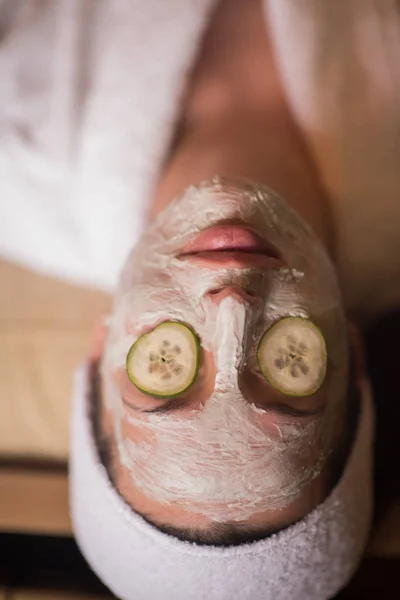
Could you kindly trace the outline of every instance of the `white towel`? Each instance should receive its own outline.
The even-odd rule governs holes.
[[[154,0],[150,2],[125,0],[102,2],[95,0],[29,0],[23,3],[0,46],[0,241],[0,254],[42,272],[106,290],[113,289],[126,256],[140,234],[151,196],[172,137],[188,74],[193,64],[209,13],[217,0]]]
[[[125,600],[324,600],[333,596],[347,583],[358,565],[368,536],[372,509],[372,456],[373,412],[370,387],[366,379],[362,386],[361,412],[354,444],[341,479],[328,498],[300,522],[267,539],[235,547],[207,547],[181,541],[157,530],[132,510],[117,493],[108,478],[104,467],[99,461],[89,417],[88,390],[88,369],[84,366],[76,376],[71,445],[72,449],[70,468],[70,495],[73,524],[79,546],[92,568],[117,597]]]

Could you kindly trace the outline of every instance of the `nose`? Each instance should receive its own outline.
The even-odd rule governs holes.
[[[242,302],[251,303],[257,302],[257,297],[250,292],[247,291],[240,287],[232,286],[227,286],[222,288],[211,290],[206,294],[218,307],[224,298],[228,297],[232,297]]]

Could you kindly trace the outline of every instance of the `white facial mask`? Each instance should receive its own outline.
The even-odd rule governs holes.
[[[168,504],[172,502],[217,521],[243,520],[260,511],[287,506],[296,499],[302,489],[319,474],[332,444],[335,419],[343,404],[347,375],[347,347],[341,302],[333,267],[320,243],[305,224],[276,194],[261,186],[218,179],[192,188],[162,212],[149,227],[127,261],[111,320],[102,369],[107,407],[111,410],[121,461],[131,470],[134,483],[146,496]],[[277,423],[242,394],[240,382],[243,369],[254,368],[256,348],[263,333],[279,319],[290,315],[311,318],[323,331],[327,344],[331,377],[326,387],[327,407],[323,415],[306,426],[283,420]],[[189,325],[199,336],[202,347],[213,354],[216,372],[214,391],[201,408],[186,415],[148,415],[145,419],[124,407],[113,374],[124,366],[129,348],[143,332],[169,320],[180,321]],[[239,269],[209,269],[177,259],[176,254],[201,231],[228,219],[240,219],[278,249],[288,267],[279,270]],[[228,296],[217,306],[206,293],[229,285],[244,287],[259,299],[247,304]],[[123,419],[147,432],[149,441],[145,443],[122,435],[121,423]]]

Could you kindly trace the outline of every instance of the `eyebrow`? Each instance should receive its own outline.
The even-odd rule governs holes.
[[[191,399],[184,397],[178,397],[176,398],[171,398],[166,402],[160,406],[153,409],[143,409],[136,406],[127,401],[126,399],[122,398],[123,404],[131,409],[144,414],[169,414],[180,411],[188,406],[191,401]],[[266,413],[303,418],[321,415],[326,406],[323,406],[313,410],[300,410],[283,403],[276,403],[263,408]],[[153,398],[160,401],[161,399]]]
[[[263,408],[266,412],[297,417],[304,417],[317,416],[321,414],[325,410],[325,406],[318,407],[318,408],[313,410],[297,409],[289,405],[280,402]]]

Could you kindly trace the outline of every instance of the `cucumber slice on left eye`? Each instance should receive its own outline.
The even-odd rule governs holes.
[[[191,329],[183,324],[175,322],[165,322],[160,325],[150,332],[143,335],[132,345],[127,356],[126,366],[128,377],[138,389],[148,395],[160,398],[173,397],[181,394],[193,384],[197,376],[199,364],[199,342],[197,337]]]
[[[309,319],[298,317],[287,317],[277,322],[264,334],[258,347],[257,356],[258,363],[262,373],[269,383],[278,390],[287,395],[298,396],[308,396],[314,394],[320,387],[325,379],[327,366],[327,354],[325,340],[319,328]]]

